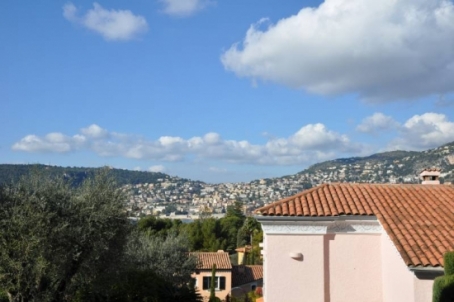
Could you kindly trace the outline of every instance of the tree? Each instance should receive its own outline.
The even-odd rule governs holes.
[[[209,302],[214,302],[214,301],[216,297],[215,292],[215,287],[216,269],[216,264],[213,264],[212,271],[211,281],[210,288],[210,293]]]
[[[167,281],[175,285],[177,288],[189,283],[191,280],[191,274],[196,270],[196,257],[188,255],[189,247],[189,240],[183,235],[170,234],[165,238],[150,236],[144,233],[138,232],[134,232],[130,237],[125,252],[125,259],[129,262],[129,266],[135,269],[142,270],[149,270],[153,271]]]
[[[138,225],[138,229],[146,233],[151,236],[159,236],[163,238],[167,237],[168,233],[174,233],[178,234],[180,226],[182,225],[182,221],[178,219],[159,218],[153,215],[148,215],[150,216],[146,216],[139,220]]]
[[[243,203],[239,201],[234,201],[236,202],[232,205],[227,206],[227,210],[226,217],[232,217],[232,216],[240,218],[243,222],[245,218],[245,216],[243,212]]]
[[[215,284],[216,278],[216,264],[213,264],[212,270],[212,274],[210,282],[210,294],[209,301],[207,302],[220,302],[220,300],[215,294],[216,282]]]
[[[92,178],[86,179],[81,187],[73,188],[62,179],[53,179],[36,174],[23,179],[19,183],[0,187],[0,226],[2,230],[0,234],[0,287],[6,291],[11,301],[65,301],[75,294],[77,289],[91,282],[101,274],[112,268],[113,259],[120,259],[130,226],[124,210],[124,196],[108,176],[105,169]]]

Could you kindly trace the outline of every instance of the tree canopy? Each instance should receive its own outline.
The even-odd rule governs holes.
[[[25,178],[14,184],[0,186],[0,283],[0,292],[6,293],[10,301],[24,302],[29,301],[155,301],[199,301],[199,297],[192,286],[188,286],[191,272],[195,270],[195,263],[188,255],[189,246],[187,238],[170,233],[164,237],[138,230],[127,218],[124,206],[125,197],[109,176],[109,170],[103,170],[88,178],[78,187],[71,186],[64,178],[52,178],[47,175],[35,174]]]

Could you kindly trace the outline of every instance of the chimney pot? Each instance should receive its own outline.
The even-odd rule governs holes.
[[[441,169],[437,168],[425,168],[420,174],[420,179],[422,180],[422,184],[440,184],[440,182],[439,178],[441,173]]]

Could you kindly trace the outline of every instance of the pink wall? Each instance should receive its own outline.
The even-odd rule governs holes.
[[[325,302],[324,297],[324,270],[323,235],[266,235],[265,244],[264,279],[265,302],[299,302],[303,301],[314,302]],[[303,261],[292,259],[288,254],[294,252],[299,252],[303,254]]]
[[[383,293],[383,302],[404,301],[415,301],[413,280],[414,276],[413,273],[409,271],[403,260],[395,247],[385,232],[381,237],[381,251],[382,255],[381,259],[382,265]]]
[[[200,271],[200,273],[198,274],[193,273],[191,277],[196,279],[196,286],[199,292],[202,296],[204,299],[204,301],[207,301],[210,295],[210,290],[203,290],[203,277],[211,277],[212,273],[211,271]],[[216,271],[216,276],[220,276],[219,277],[223,276],[226,278],[225,289],[226,290],[217,290],[216,292],[216,296],[222,300],[224,300],[226,296],[230,293],[231,287],[231,279],[232,279],[230,271]]]
[[[382,302],[382,290],[381,267],[380,234],[327,234],[325,237],[325,254],[329,256],[327,265],[325,265],[325,271],[329,270],[329,275],[326,276],[325,282],[330,284],[325,301],[334,302],[355,301]]]
[[[415,298],[415,302],[432,302],[432,298],[433,280],[426,280],[418,279],[414,276]]]
[[[266,302],[291,302],[295,301],[322,302],[413,302],[431,302],[433,280],[419,280],[408,268],[395,247],[385,232],[381,233],[358,234],[342,232],[323,234],[271,234],[265,232],[264,243],[264,293]],[[302,253],[304,259],[300,260],[292,259],[288,254],[296,252]]]

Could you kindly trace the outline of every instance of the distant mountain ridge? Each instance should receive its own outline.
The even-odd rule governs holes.
[[[357,157],[337,159],[316,164],[298,173],[300,175],[322,175],[323,182],[332,181],[330,182],[344,181],[348,182],[397,183],[417,183],[419,174],[424,168],[431,167],[436,167],[441,169],[442,173],[442,179],[447,182],[454,182],[454,141],[439,147],[421,152],[413,151],[393,151],[374,154],[366,157]]]
[[[103,168],[75,167],[64,167],[39,164],[0,164],[0,184],[4,184],[18,181],[23,176],[33,172],[33,171],[51,176],[62,176],[68,178],[75,187],[81,184],[85,178],[93,176],[98,171]],[[154,183],[160,180],[167,180],[175,178],[163,173],[157,172],[136,171],[110,168],[111,175],[120,186],[128,184],[134,185],[142,183]],[[186,181],[186,179],[179,179],[182,181]]]
[[[343,158],[317,163],[302,171],[292,175],[262,180],[254,180],[244,184],[255,184],[259,183],[269,185],[291,180],[295,188],[305,188],[327,182],[359,182],[382,183],[417,183],[420,171],[427,167],[437,167],[442,169],[442,180],[446,182],[454,182],[454,141],[439,147],[424,151],[394,151],[379,153],[364,157]],[[94,174],[99,168],[69,167],[62,167],[37,164],[0,164],[0,184],[16,181],[22,176],[27,174],[34,170],[40,171],[46,175],[63,176],[70,178],[76,186],[86,178]],[[160,181],[172,181],[178,183],[189,182],[198,186],[217,186],[205,184],[201,181],[192,180],[171,176],[164,173],[126,170],[111,168],[112,174],[119,185],[134,185],[146,183],[156,183]]]

